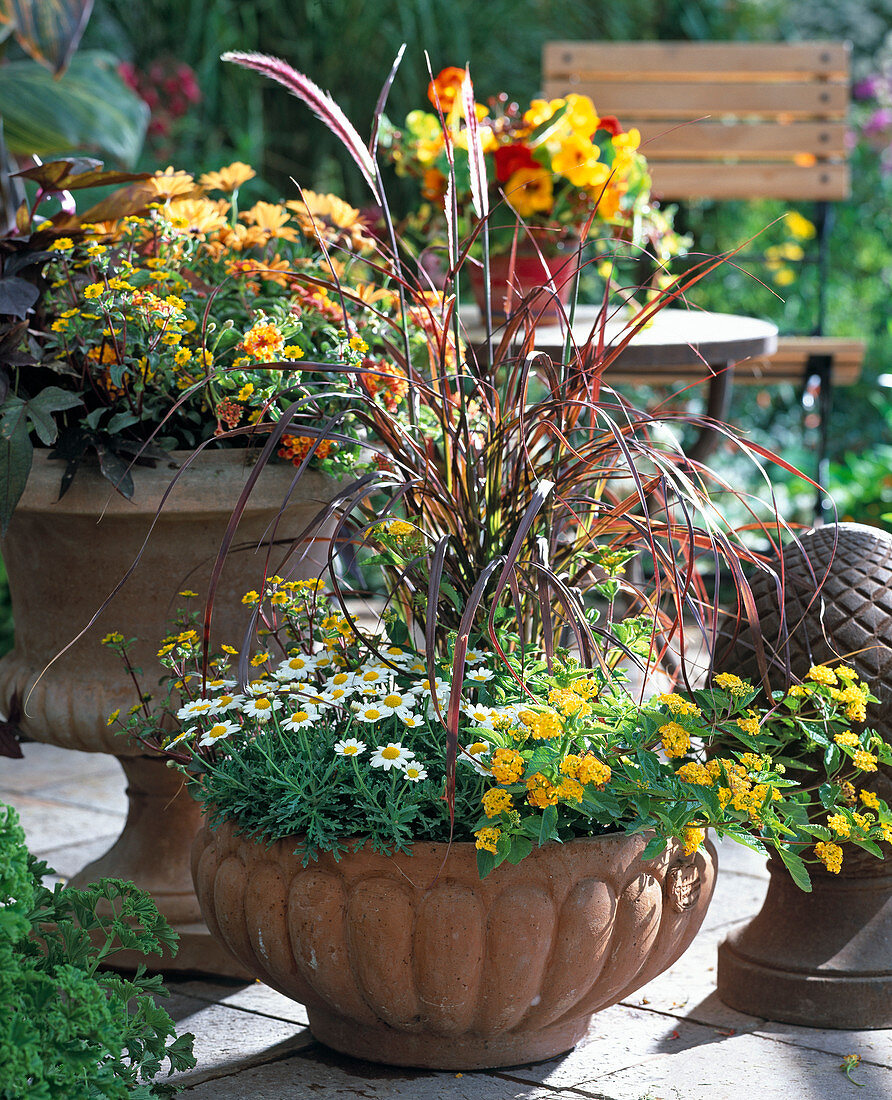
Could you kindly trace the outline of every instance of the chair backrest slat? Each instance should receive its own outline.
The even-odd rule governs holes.
[[[669,199],[730,198],[841,199],[848,196],[850,183],[845,138],[849,88],[850,47],[844,42],[775,43],[555,42],[546,44],[543,58],[545,96],[552,99],[574,91],[591,97],[599,114],[617,116],[625,127],[637,126],[642,132],[643,150],[650,161],[655,195]]]

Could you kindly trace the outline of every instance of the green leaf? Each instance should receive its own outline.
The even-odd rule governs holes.
[[[92,6],[92,0],[4,0],[0,6],[0,23],[12,25],[17,43],[30,57],[56,74],[64,71],[76,49],[88,21]]]
[[[76,395],[56,387],[51,386],[44,389],[26,403],[24,409],[33,429],[45,446],[49,446],[55,442],[58,432],[52,413],[82,405],[81,399]]]
[[[834,772],[839,766],[841,755],[839,747],[835,744],[830,744],[826,749],[824,755],[824,763],[828,772]]]
[[[27,280],[16,277],[0,278],[0,314],[6,314],[22,319],[26,317],[28,311],[38,299],[39,292],[36,286]]]
[[[7,146],[12,154],[42,156],[83,148],[100,149],[125,163],[132,163],[140,153],[149,117],[149,108],[117,75],[115,57],[102,51],[84,51],[74,58],[66,74],[56,81],[46,70],[30,61],[19,61],[0,66],[0,114],[3,118]]]
[[[31,469],[33,454],[33,448],[24,417],[21,417],[13,431],[8,435],[0,428],[0,535],[5,536],[14,510],[25,488]],[[7,423],[4,417],[3,429]]]
[[[477,860],[478,873],[481,879],[484,879],[498,864],[502,860],[496,854],[484,849],[478,849],[476,854]]]
[[[667,844],[667,840],[664,836],[655,835],[647,843],[641,855],[641,859],[644,861],[652,860],[661,854],[666,848]]]
[[[839,793],[839,786],[835,784],[823,783],[818,790],[818,796],[823,806],[828,809],[834,805]]]
[[[550,840],[557,839],[556,827],[558,814],[556,806],[548,806],[543,810],[538,842],[540,847]]]
[[[115,489],[127,499],[133,499],[134,487],[132,476],[129,471],[129,464],[104,446],[99,446],[97,450],[101,473],[111,482]]]
[[[851,838],[855,844],[871,854],[880,859],[884,859],[884,854],[881,848],[874,842],[866,838],[856,839],[858,838]]]
[[[790,873],[796,885],[805,892],[812,892],[812,885],[807,868],[801,857],[783,846],[778,846],[776,850]]]
[[[506,857],[508,862],[515,865],[531,853],[533,846],[532,841],[525,836],[515,835],[512,839],[511,847]]]

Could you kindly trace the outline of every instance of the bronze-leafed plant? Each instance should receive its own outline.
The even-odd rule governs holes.
[[[707,635],[715,599],[708,596],[695,570],[696,559],[706,554],[711,572],[719,576],[718,563],[741,585],[740,607],[749,605],[742,564],[758,564],[758,555],[723,520],[715,503],[731,489],[702,463],[687,458],[676,436],[686,418],[637,410],[602,383],[605,370],[659,309],[682,299],[687,289],[725,258],[702,262],[631,319],[619,343],[605,348],[603,322],[582,345],[568,337],[560,364],[535,351],[535,316],[524,302],[480,349],[463,341],[459,279],[472,244],[486,235],[489,207],[472,142],[481,140],[472,122],[466,132],[477,213],[472,240],[459,240],[454,223],[444,290],[436,290],[395,232],[375,159],[377,127],[393,72],[377,105],[372,140],[367,147],[331,98],[285,63],[262,55],[228,54],[225,59],[264,72],[303,100],[342,138],[384,212],[376,266],[400,289],[404,318],[428,334],[428,363],[402,356],[409,393],[408,409],[395,411],[392,395],[396,369],[385,361],[364,363],[352,415],[364,423],[382,474],[344,487],[338,504],[359,510],[389,579],[389,594],[434,650],[442,652],[450,631],[459,631],[458,661],[465,643],[478,635],[499,650],[497,623],[509,613],[519,641],[540,643],[547,654],[553,646],[553,616],[574,635],[584,657],[591,657],[594,625],[584,594],[634,550],[647,550],[648,580],[643,586],[616,579],[616,592],[654,619],[654,634],[683,643],[679,625],[685,604]],[[391,514],[412,524],[411,538],[394,539],[374,521]],[[465,117],[474,118],[471,78],[464,75]],[[773,513],[762,536],[783,525]],[[317,438],[329,437],[331,426],[319,426]],[[277,431],[289,431],[286,416]],[[730,442],[735,433],[720,427]]]

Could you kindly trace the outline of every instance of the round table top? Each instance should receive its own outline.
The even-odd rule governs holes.
[[[771,355],[777,348],[777,326],[760,319],[730,314],[713,313],[692,309],[675,309],[665,308],[655,314],[652,323],[638,331],[614,361],[616,367],[633,368],[684,366],[725,366],[752,357]],[[559,324],[544,324],[536,328],[535,348],[557,358],[562,357],[567,326]],[[599,325],[599,306],[578,306],[573,325],[573,339],[579,347],[589,341],[593,326]],[[604,329],[605,346],[615,345],[627,335],[631,321],[628,313],[620,307],[609,314]],[[473,343],[484,342],[485,332],[476,310],[461,310],[466,329],[466,339]],[[498,338],[498,326],[493,334]]]

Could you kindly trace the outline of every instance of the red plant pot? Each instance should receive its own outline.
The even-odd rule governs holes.
[[[492,256],[490,260],[490,303],[493,319],[503,321],[520,309],[528,309],[533,320],[543,323],[554,323],[566,313],[578,264],[578,253],[576,244],[561,251],[555,251],[553,244],[547,242],[537,249],[531,241],[519,243],[513,257],[511,253]],[[482,266],[469,266],[471,288],[482,315],[486,314],[485,280]]]

